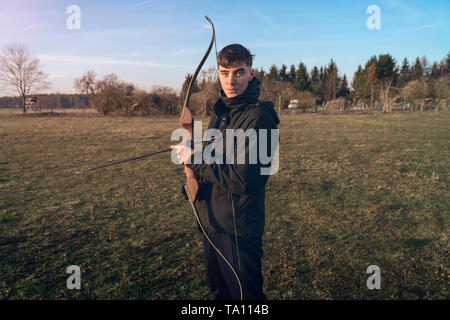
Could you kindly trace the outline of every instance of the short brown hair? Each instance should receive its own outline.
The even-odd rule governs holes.
[[[252,64],[254,55],[252,55],[248,49],[243,46],[239,44],[232,44],[223,48],[219,53],[217,59],[218,65],[222,66],[226,68],[233,67],[237,65],[241,62],[246,62],[247,66],[252,67]]]

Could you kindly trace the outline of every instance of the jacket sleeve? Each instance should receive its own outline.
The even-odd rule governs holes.
[[[236,163],[236,156],[233,164],[229,164],[225,163],[221,164],[218,163],[206,164],[203,160],[201,164],[195,164],[194,159],[195,155],[192,156],[190,163],[186,165],[192,169],[199,178],[199,180],[219,185],[231,193],[238,194],[251,193],[255,192],[265,185],[268,177],[261,175],[260,170],[262,166],[259,160],[259,143],[258,139],[254,148],[251,148],[246,138],[245,147],[245,164],[240,164]],[[270,129],[276,128],[272,120],[263,113],[249,121],[243,130],[247,130],[251,128],[255,129],[256,135],[259,140],[259,129],[267,129],[268,133],[268,138],[266,142],[268,143],[268,152],[270,152]],[[250,149],[257,152],[257,159],[256,164],[249,164],[250,154]],[[234,149],[235,155],[238,148],[235,144]]]

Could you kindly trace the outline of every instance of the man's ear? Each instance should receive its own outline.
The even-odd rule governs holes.
[[[251,76],[249,82],[253,80],[254,76],[254,69],[251,69],[250,74]]]

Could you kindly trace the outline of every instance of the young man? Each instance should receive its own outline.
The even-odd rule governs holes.
[[[272,102],[259,101],[260,87],[260,80],[253,75],[252,64],[253,56],[246,48],[238,44],[232,44],[222,49],[218,56],[218,69],[221,88],[220,97],[214,106],[208,129],[214,128],[220,130],[223,138],[223,161],[210,164],[202,163],[195,163],[193,151],[186,147],[173,146],[177,149],[179,161],[194,171],[199,185],[199,191],[195,204],[202,224],[210,238],[211,242],[205,237],[204,246],[207,265],[207,279],[214,299],[266,299],[262,289],[263,281],[261,268],[262,248],[262,238],[265,221],[265,186],[269,175],[262,175],[261,170],[264,166],[258,159],[256,163],[249,161],[251,149],[248,142],[243,149],[235,148],[233,157],[244,149],[246,162],[227,161],[226,147],[227,129],[241,130],[254,130],[258,133],[262,129],[266,129],[268,133],[266,150],[268,155],[273,154],[271,143],[271,129],[277,129],[279,119]],[[258,153],[261,141],[258,141]]]

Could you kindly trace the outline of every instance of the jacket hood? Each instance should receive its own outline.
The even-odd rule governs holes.
[[[267,101],[260,101],[258,105],[259,107],[263,109],[266,114],[270,116],[276,125],[278,125],[280,122],[278,115],[274,107],[274,106],[273,102]]]

